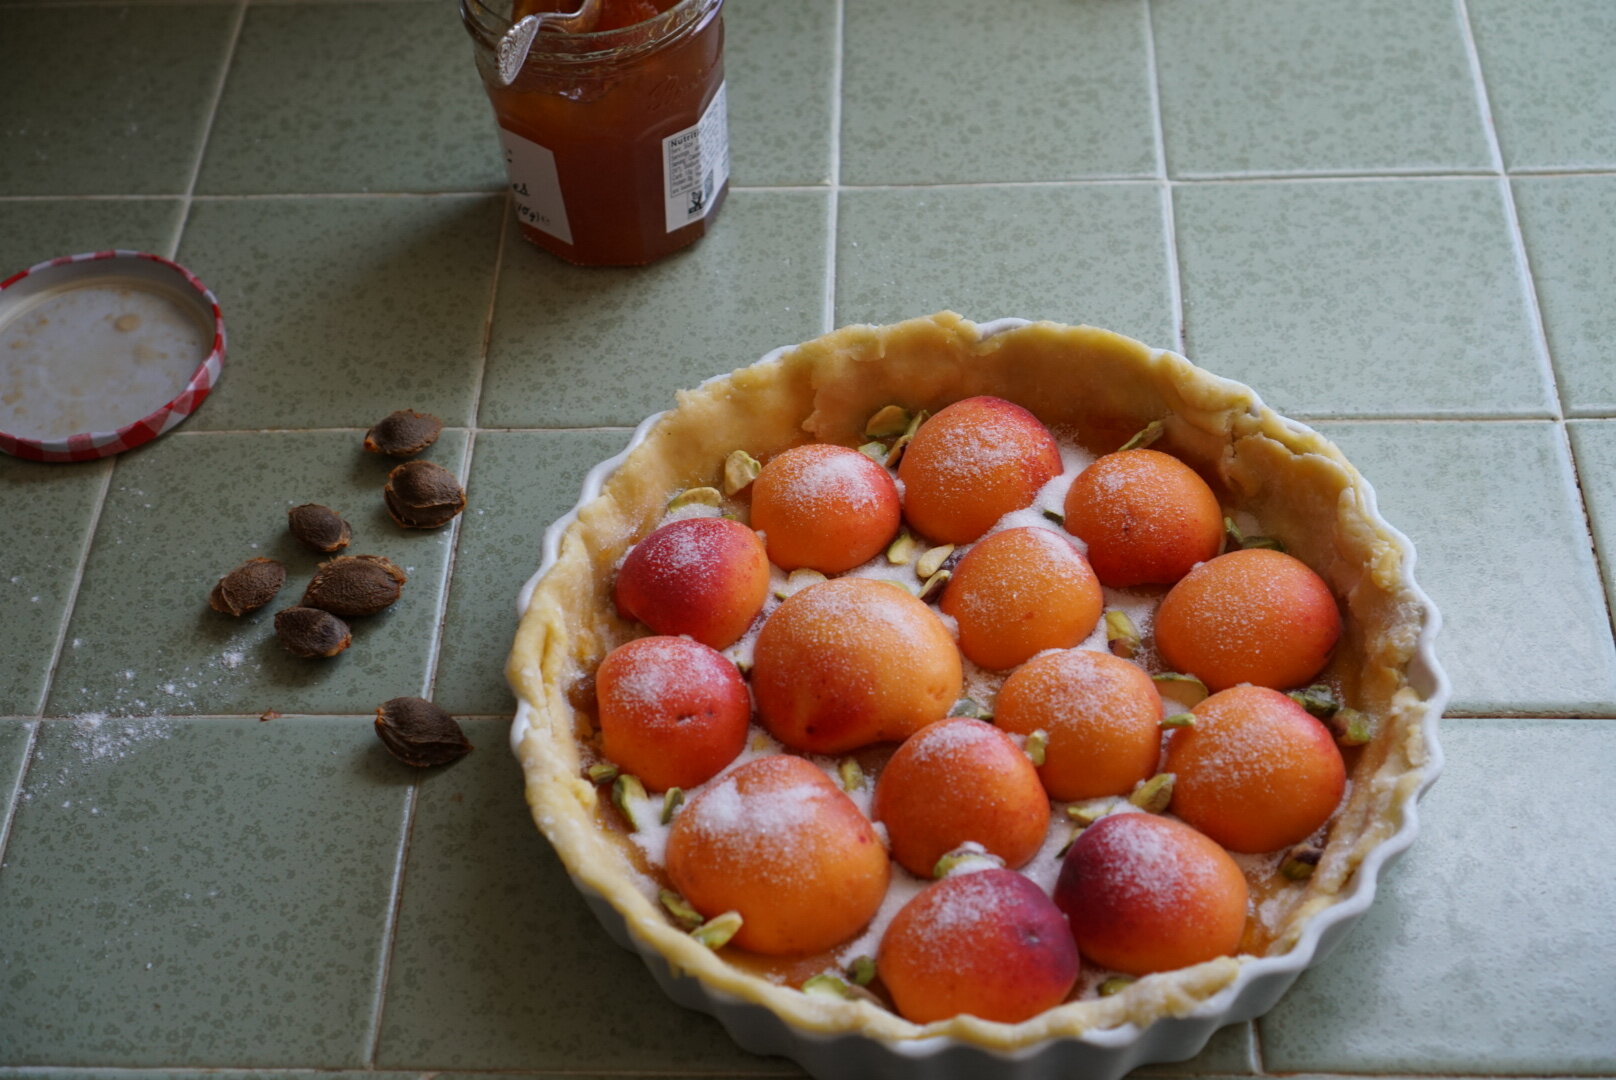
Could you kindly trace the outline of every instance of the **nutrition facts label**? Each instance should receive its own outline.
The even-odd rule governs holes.
[[[505,155],[507,171],[519,221],[569,244],[573,241],[560,187],[554,154],[547,148],[500,127],[500,136]]]
[[[730,163],[727,123],[727,84],[720,84],[716,94],[697,123],[663,140],[666,207],[666,230],[670,232],[703,218],[710,212],[715,195],[728,179]]]

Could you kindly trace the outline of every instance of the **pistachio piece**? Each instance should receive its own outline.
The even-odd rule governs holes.
[[[1275,537],[1263,535],[1246,536],[1231,516],[1224,516],[1224,529],[1226,537],[1226,548],[1230,550],[1263,549],[1285,551],[1284,543]]]
[[[723,470],[723,494],[732,496],[749,486],[761,472],[762,464],[744,450],[737,449],[731,452],[726,458]]]
[[[1333,717],[1342,706],[1329,686],[1322,684],[1314,684],[1302,690],[1290,691],[1287,696],[1308,711],[1311,715],[1326,721]]]
[[[810,977],[802,984],[801,989],[803,993],[813,996],[830,997],[849,1001],[854,996],[850,984],[838,975],[827,973],[822,973]]]
[[[1137,807],[1150,813],[1164,813],[1171,801],[1173,788],[1176,777],[1174,773],[1160,773],[1141,783],[1128,797],[1128,801]]]
[[[1280,872],[1286,878],[1293,881],[1305,880],[1311,877],[1323,854],[1322,848],[1304,843],[1295,846],[1288,851],[1280,866]]]
[[[899,437],[886,452],[885,457],[879,462],[888,468],[896,468],[901,461],[904,452],[912,439],[912,435],[906,434]]]
[[[1338,742],[1347,746],[1362,746],[1373,740],[1377,730],[1377,724],[1374,717],[1351,708],[1341,707],[1328,723],[1336,737]]]
[[[908,411],[897,405],[887,405],[871,416],[866,425],[864,433],[867,438],[877,439],[900,435],[908,429],[911,417]]]
[[[1124,975],[1116,975],[1106,979],[1099,984],[1097,991],[1100,997],[1109,997],[1121,992],[1137,981],[1135,977]]]
[[[885,466],[889,451],[887,444],[876,441],[871,441],[860,445],[857,450],[876,463]]]
[[[940,594],[942,590],[952,576],[951,571],[947,570],[940,570],[926,579],[918,594],[918,598],[924,602],[929,602]]]
[[[1081,828],[1085,828],[1097,821],[1108,813],[1108,808],[1102,807],[1098,808],[1073,805],[1067,807],[1066,814],[1069,819]]]
[[[1043,509],[1041,512],[1043,517],[1056,524],[1064,526],[1065,522],[1065,515],[1061,512],[1050,509]]]
[[[967,717],[990,722],[993,718],[992,712],[970,697],[962,697],[954,705],[948,714],[949,718],[958,717]]]
[[[916,559],[914,566],[917,577],[923,581],[928,579],[940,571],[945,563],[955,550],[955,546],[950,543],[929,548]]]
[[[1104,617],[1108,647],[1114,655],[1126,659],[1134,657],[1142,645],[1142,636],[1134,623],[1127,613],[1119,609],[1112,609],[1105,612]]]
[[[961,869],[981,869],[1002,867],[1006,864],[1002,858],[987,851],[979,844],[969,842],[940,857],[933,867],[933,879],[941,879]]]
[[[1026,754],[1034,766],[1042,766],[1046,763],[1049,734],[1043,729],[1037,729],[1027,736],[1025,747]]]
[[[861,954],[850,963],[847,969],[847,975],[854,985],[866,987],[873,981],[877,973],[876,961],[873,957],[866,954]]]
[[[1193,675],[1174,672],[1166,672],[1152,676],[1152,680],[1163,699],[1179,705],[1182,709],[1192,709],[1209,695],[1209,689],[1202,680]]]
[[[774,591],[776,598],[783,600],[806,587],[828,580],[825,574],[810,568],[798,568],[788,574],[783,585],[776,587]]]
[[[296,539],[313,550],[325,553],[337,551],[347,546],[351,540],[351,527],[336,512],[325,506],[311,503],[293,507],[288,512],[288,529]]]
[[[1246,550],[1257,549],[1275,550],[1283,553],[1287,550],[1284,542],[1275,537],[1265,535],[1247,536],[1242,546]]]
[[[739,912],[731,910],[716,916],[690,931],[690,935],[700,943],[711,949],[717,950],[729,942],[742,926],[743,920]]]
[[[718,489],[709,486],[685,489],[671,498],[666,505],[665,510],[671,512],[695,505],[717,508],[721,505],[723,496]]]
[[[840,783],[843,790],[850,793],[861,789],[865,783],[865,775],[857,760],[851,757],[843,759],[839,764],[838,771]]]
[[[218,580],[208,597],[209,606],[217,611],[234,616],[239,616],[264,606],[276,595],[287,577],[285,566],[275,559],[264,557],[256,557],[248,560]]]
[[[1181,728],[1194,728],[1196,723],[1196,715],[1192,712],[1182,712],[1165,717],[1160,723],[1160,727],[1165,730],[1169,730]]]
[[[638,831],[640,826],[635,803],[646,798],[647,794],[640,779],[632,774],[623,773],[617,776],[612,783],[611,800],[622,815],[630,831]]]
[[[1164,423],[1160,420],[1151,421],[1118,449],[1123,450],[1129,450],[1145,448],[1150,446],[1159,440],[1164,430]]]
[[[915,560],[919,547],[919,543],[907,529],[900,529],[899,533],[889,545],[886,551],[886,558],[889,564],[896,566],[908,564]]]
[[[660,819],[660,824],[667,825],[672,822],[675,812],[684,802],[685,798],[683,790],[677,786],[668,789],[665,793]]]
[[[911,416],[908,424],[904,431],[904,437],[912,439],[922,424],[930,417],[931,413],[925,409],[920,409]]]
[[[620,770],[615,764],[608,762],[602,762],[591,765],[585,770],[585,774],[589,780],[597,785],[611,783],[617,779]]]
[[[700,925],[704,920],[700,913],[678,893],[669,889],[661,889],[658,894],[659,902],[676,920],[688,929],[692,929]]]

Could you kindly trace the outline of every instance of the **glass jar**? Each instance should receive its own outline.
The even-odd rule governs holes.
[[[572,262],[587,265],[639,265],[687,246],[703,235],[727,192],[729,157],[723,59],[722,0],[681,0],[644,21],[588,33],[539,32],[516,77],[506,86],[500,75],[498,44],[513,20],[529,13],[505,0],[461,0],[462,19],[473,37],[477,66],[494,109],[520,225],[528,240]],[[623,16],[606,0],[601,26],[613,27]],[[554,0],[553,8],[577,7],[575,0]]]

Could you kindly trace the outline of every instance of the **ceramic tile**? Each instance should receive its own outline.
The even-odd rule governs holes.
[[[1280,1074],[1311,1070],[1362,1073],[1388,1071],[1555,1075],[1610,1072],[1613,1059],[1608,1007],[1616,982],[1609,960],[1616,951],[1616,910],[1602,874],[1579,872],[1616,860],[1616,829],[1566,827],[1567,807],[1582,821],[1607,822],[1616,811],[1616,792],[1600,778],[1616,767],[1616,721],[1449,721],[1440,734],[1448,756],[1448,768],[1421,808],[1422,832],[1403,862],[1388,875],[1372,908],[1330,959],[1307,974],[1260,1024],[1266,1069]]]
[[[1293,0],[1280,12],[1264,0],[1228,0],[1214,4],[1191,0],[1158,0],[1152,5],[1168,168],[1173,176],[1481,171],[1493,167],[1459,20],[1449,0],[1375,0],[1345,5],[1322,0]]]
[[[466,510],[457,545],[455,569],[445,620],[432,700],[453,713],[508,714],[515,702],[502,673],[517,623],[516,597],[523,584],[539,567],[544,529],[576,503],[583,478],[590,467],[623,449],[630,432],[619,431],[487,432],[477,438],[468,488],[478,493],[476,503]]]
[[[221,302],[229,335],[229,355],[219,387],[187,425],[210,430],[368,426],[397,408],[433,412],[451,425],[466,424],[474,400],[504,200],[499,196],[198,201],[192,210],[178,258],[211,285]]]
[[[981,321],[1009,315],[1103,326],[1161,346],[1177,348],[1161,190],[1151,183],[1069,186],[990,187],[857,191],[842,194],[838,216],[836,324],[893,322],[947,308]]]
[[[1574,421],[1568,427],[1579,479],[1587,507],[1598,554],[1604,575],[1608,600],[1612,609],[1616,611],[1616,421]]]
[[[1616,196],[1616,176],[1520,178],[1513,185],[1524,238],[1564,406],[1569,415],[1616,415],[1616,366],[1611,363],[1609,342],[1616,339]]]
[[[693,247],[645,268],[606,269],[574,267],[518,239],[512,223],[501,272],[479,422],[483,427],[620,426],[636,424],[648,414],[671,406],[673,391],[752,362],[771,349],[809,339],[823,332],[828,197],[819,193],[742,191],[730,195],[712,231]]]
[[[0,201],[0,281],[16,271],[57,256],[110,249],[127,249],[170,255],[177,237],[183,206],[179,199],[71,199],[49,200],[30,199],[25,201]]]
[[[1319,425],[1375,487],[1382,514],[1414,541],[1418,554],[1416,576],[1444,616],[1436,650],[1455,688],[1449,711],[1485,715],[1609,713],[1616,708],[1616,657],[1599,578],[1561,430],[1550,422],[1500,422],[1492,423],[1368,423]]]
[[[1314,416],[1553,415],[1551,390],[1509,229],[1499,180],[1462,179],[1225,183],[1179,186],[1175,191],[1175,221],[1184,282],[1185,328],[1190,358],[1218,373],[1250,383],[1279,411]]]
[[[32,714],[41,707],[55,649],[62,631],[90,531],[112,463],[108,460],[72,465],[34,463],[0,454],[0,520],[6,523],[5,547],[0,552],[0,654],[8,658],[0,667],[0,714]]]
[[[0,716],[0,858],[5,851],[16,793],[37,723],[23,717]]]
[[[410,770],[385,755],[364,717],[259,720],[44,720],[0,874],[0,963],[10,989],[0,997],[0,1030],[7,1032],[7,1062],[14,1065],[115,1065],[358,1066],[364,1058]]]
[[[91,551],[47,710],[53,714],[171,715],[318,712],[368,714],[385,699],[424,691],[454,528],[408,531],[393,524],[384,511],[381,489],[394,460],[362,452],[358,431],[213,435],[174,433],[120,460]],[[287,652],[273,633],[273,613],[296,603],[319,562],[329,558],[302,547],[286,532],[286,509],[309,502],[330,506],[350,523],[354,539],[343,554],[377,554],[389,558],[410,577],[398,602],[381,615],[352,620],[353,644],[333,659],[302,659]],[[206,599],[217,579],[250,557],[276,557],[288,567],[287,584],[271,603],[238,619],[212,610]],[[424,456],[461,475],[466,434],[451,429]]]
[[[236,17],[233,7],[177,4],[170,6],[121,5],[101,6],[57,5],[0,8],[0,101],[6,102],[5,117],[0,123],[0,195],[182,194],[187,191],[201,146],[206,120]]]
[[[728,0],[723,10],[726,36],[724,55],[732,157],[732,186],[824,184],[831,181],[834,99],[836,93],[834,56],[838,29],[837,0],[814,0],[784,4],[762,0]]]
[[[249,8],[198,181],[200,193],[427,191],[502,190],[505,181],[492,113],[474,67],[471,48],[454,4],[372,3],[254,5]],[[383,20],[389,32],[376,33]]]
[[[846,4],[841,180],[847,184],[938,183],[1041,180],[1152,175],[1159,170],[1153,130],[1146,7],[1140,0],[1076,5],[1059,0],[1019,0],[1014,4],[984,4],[971,0],[893,0],[882,4]]]
[[[1511,169],[1534,168],[1571,169],[1616,166],[1616,78],[1609,60],[1616,47],[1616,10],[1604,0],[1466,0],[1505,165]]]
[[[685,1010],[666,999],[636,957],[614,945],[595,921],[525,810],[519,769],[504,748],[508,724],[497,720],[471,720],[464,726],[478,750],[420,785],[376,1063],[383,1068],[449,1068],[675,1072],[767,1072],[775,1062],[745,1054],[730,1041],[715,1021]]]

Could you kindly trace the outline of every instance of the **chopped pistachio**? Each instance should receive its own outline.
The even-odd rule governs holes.
[[[1124,975],[1117,975],[1108,978],[1101,982],[1097,989],[1098,994],[1103,997],[1109,997],[1121,992],[1137,981],[1135,977]]]
[[[1275,537],[1265,535],[1247,536],[1243,544],[1243,548],[1248,550],[1259,549],[1278,551],[1282,553],[1286,551],[1286,547],[1282,540]]]
[[[927,578],[918,595],[919,599],[927,603],[940,594],[943,588],[953,575],[947,570],[940,570]]]
[[[885,457],[879,462],[888,468],[896,468],[901,461],[904,452],[912,439],[911,435],[906,434],[899,437],[887,451]]]
[[[1080,827],[1087,827],[1107,814],[1109,808],[1101,807],[1087,807],[1072,805],[1067,807],[1066,812],[1067,817]]]
[[[909,412],[898,405],[887,405],[871,416],[866,425],[864,433],[868,438],[877,439],[901,435],[908,429],[911,419]]]
[[[685,801],[684,791],[678,787],[671,787],[665,793],[660,819],[661,824],[666,825],[671,823],[675,812]]]
[[[1338,742],[1347,746],[1360,746],[1372,741],[1376,733],[1377,727],[1374,717],[1351,708],[1341,707],[1329,722]]]
[[[1263,549],[1285,552],[1284,543],[1275,537],[1263,535],[1246,536],[1231,516],[1224,516],[1224,529],[1226,536],[1226,548],[1230,550]]]
[[[872,956],[866,955],[860,955],[851,962],[847,969],[847,975],[856,986],[868,986],[874,979],[877,973],[876,962]]]
[[[839,779],[843,790],[850,793],[861,789],[865,783],[865,776],[861,767],[856,759],[850,757],[844,759],[839,763],[838,770]]]
[[[666,510],[671,512],[693,505],[701,505],[715,508],[721,506],[722,496],[718,489],[711,487],[696,487],[683,490],[667,502]]]
[[[1171,701],[1186,709],[1192,709],[1208,696],[1209,690],[1203,681],[1194,675],[1174,672],[1167,672],[1152,676],[1152,680],[1163,698]]]
[[[613,803],[620,811],[630,831],[637,831],[640,827],[635,808],[634,801],[646,799],[646,793],[642,783],[635,775],[623,773],[617,776],[613,781],[611,798]]]
[[[803,982],[801,989],[803,993],[815,996],[829,997],[848,1000],[854,996],[851,988],[847,981],[837,975],[829,973],[823,973],[812,976]]]
[[[1164,729],[1193,728],[1196,722],[1196,715],[1192,712],[1182,712],[1165,717],[1160,723],[1160,727]]]
[[[688,929],[698,926],[703,922],[703,916],[678,893],[668,889],[661,889],[659,893],[659,899],[663,907],[678,921]]]
[[[1137,627],[1129,616],[1119,608],[1105,611],[1104,618],[1108,647],[1113,654],[1125,659],[1132,658],[1142,646],[1142,637]]]
[[[892,565],[907,565],[915,559],[920,544],[907,529],[901,529],[898,534],[886,549],[886,559]]]
[[[717,950],[727,944],[740,929],[743,923],[742,917],[738,911],[727,911],[703,923],[690,931],[691,936],[700,943],[711,949]]]
[[[960,868],[973,865],[977,868],[994,867],[1004,867],[1004,859],[985,850],[979,844],[969,843],[940,857],[933,868],[933,878],[940,879],[946,877]]]
[[[955,550],[955,545],[946,544],[929,548],[915,560],[915,573],[923,581],[931,577],[942,569],[945,563]]]
[[[949,717],[966,717],[986,721],[992,721],[993,713],[970,697],[962,697],[954,705],[948,714]]]
[[[1049,509],[1043,509],[1041,512],[1046,519],[1056,524],[1064,526],[1065,520],[1065,515],[1061,512]]]
[[[1315,717],[1327,721],[1340,710],[1341,704],[1329,686],[1322,684],[1314,684],[1305,689],[1290,692],[1286,695]]]
[[[827,580],[827,576],[816,570],[804,567],[793,570],[789,573],[783,586],[775,589],[776,597],[783,600],[804,588]]]
[[[1156,420],[1149,423],[1121,446],[1119,450],[1129,450],[1145,448],[1157,442],[1165,430],[1162,420]]]
[[[1136,788],[1128,797],[1130,803],[1150,813],[1163,813],[1170,803],[1176,776],[1172,773],[1159,773]]]
[[[745,451],[737,449],[731,452],[727,457],[724,464],[723,492],[727,495],[734,495],[749,486],[761,472],[762,464]]]
[[[909,423],[904,432],[905,436],[911,438],[916,434],[922,424],[930,417],[931,413],[925,409],[919,409],[911,417]]]
[[[1298,845],[1288,851],[1280,867],[1281,874],[1288,879],[1295,881],[1305,880],[1311,877],[1323,854],[1319,847],[1303,843]]]
[[[1046,730],[1036,729],[1026,738],[1025,751],[1032,764],[1036,766],[1043,766],[1046,761],[1049,736]]]
[[[590,766],[587,771],[587,776],[593,783],[600,784],[611,783],[616,780],[619,774],[619,767],[609,762],[602,762]]]
[[[858,451],[880,465],[885,465],[889,450],[885,443],[877,441],[871,441],[858,446]]]

